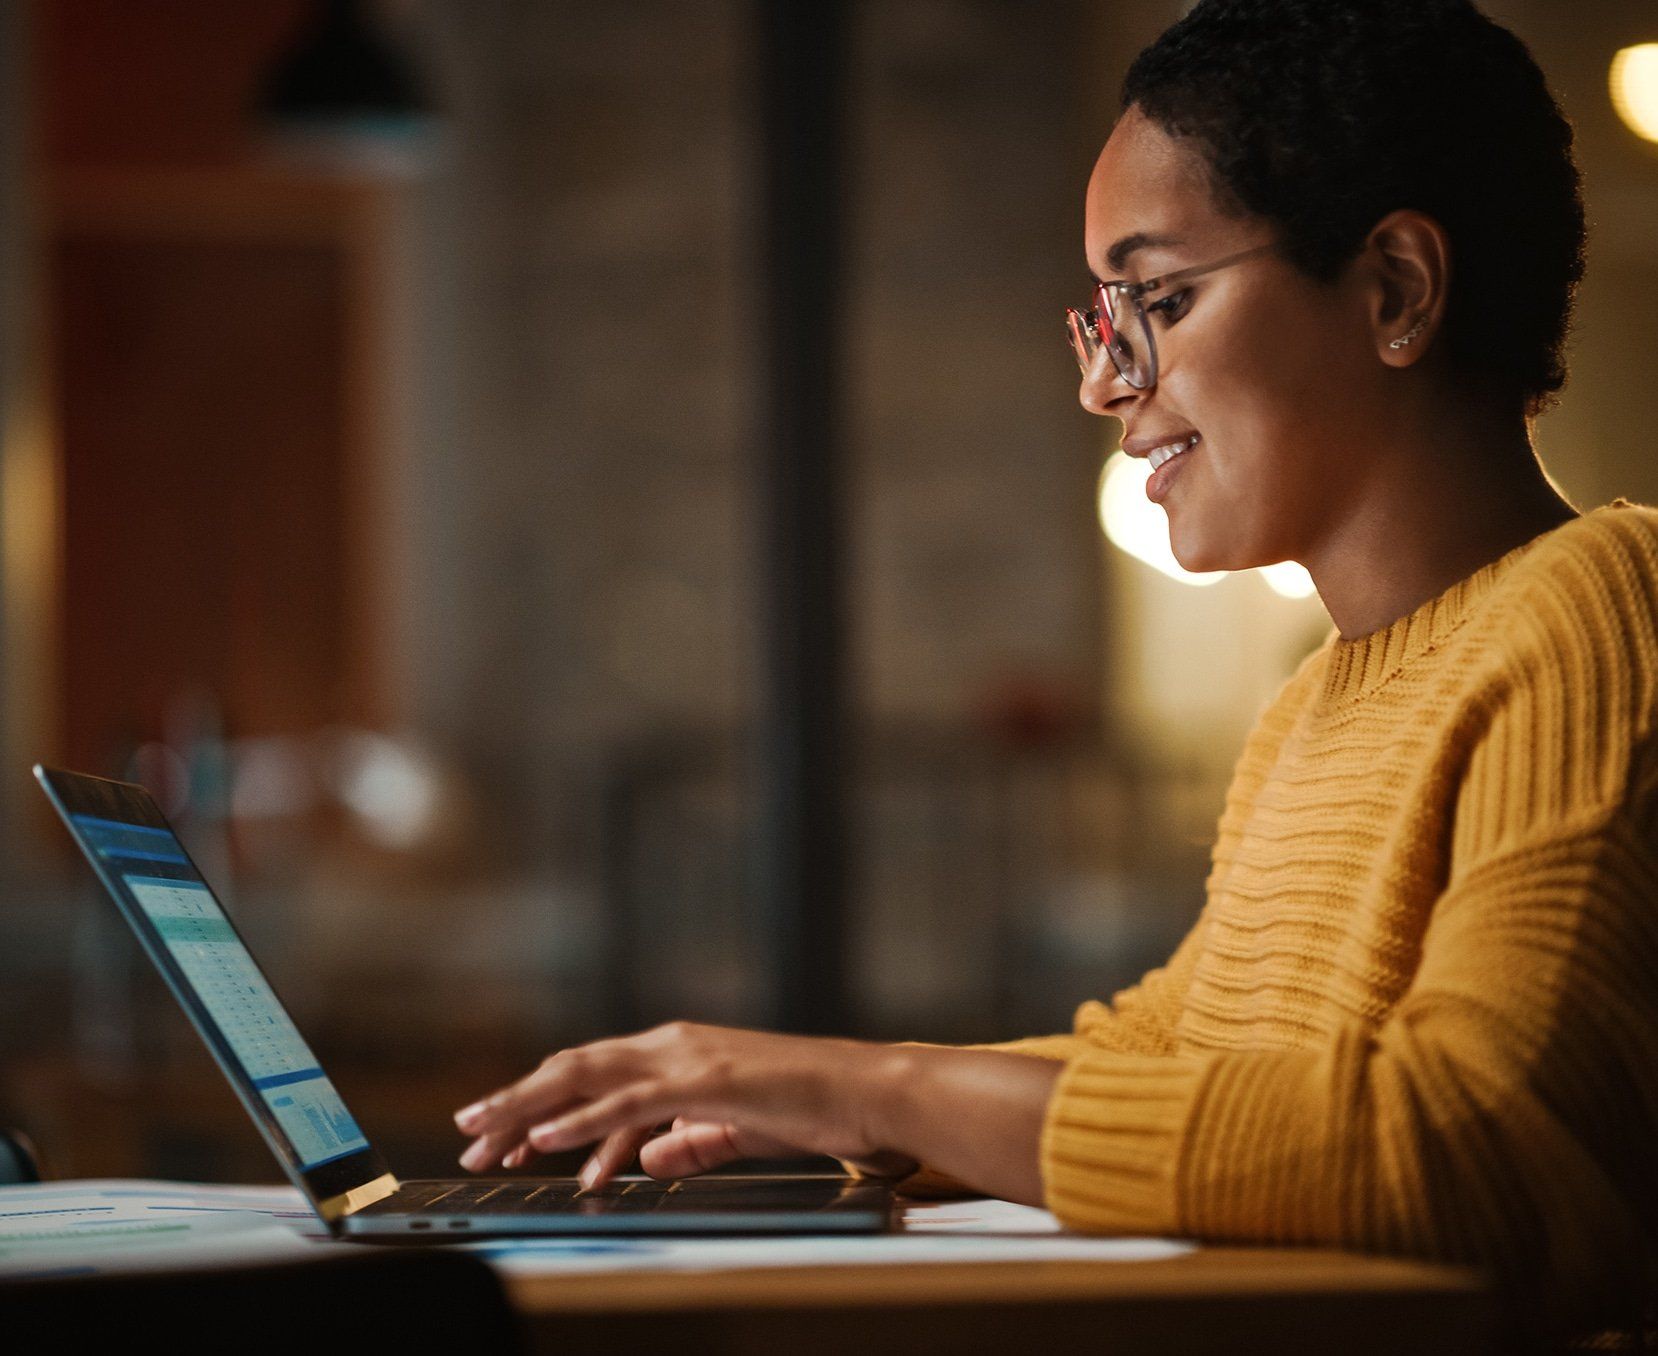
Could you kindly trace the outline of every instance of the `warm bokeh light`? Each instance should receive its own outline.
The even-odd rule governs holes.
[[[1313,580],[1307,570],[1301,565],[1293,561],[1287,561],[1262,567],[1257,571],[1273,591],[1286,598],[1299,599],[1311,596],[1316,590]]]
[[[1169,545],[1167,516],[1145,497],[1145,485],[1151,470],[1144,458],[1133,458],[1118,450],[1107,460],[1101,476],[1098,507],[1101,524],[1109,540],[1125,552],[1180,582],[1197,586],[1209,586],[1228,576],[1226,571],[1193,573],[1180,566]],[[1306,569],[1293,561],[1262,567],[1258,572],[1275,594],[1296,600],[1313,595],[1315,587]]]
[[[1640,136],[1650,141],[1658,142],[1658,43],[1646,43],[1621,49],[1613,59],[1610,71],[1610,89],[1613,103],[1625,123]]]

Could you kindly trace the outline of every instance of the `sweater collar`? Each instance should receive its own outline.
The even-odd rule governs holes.
[[[1370,634],[1345,641],[1335,632],[1327,642],[1328,656],[1322,685],[1321,704],[1341,703],[1367,694],[1422,656],[1435,651],[1477,611],[1479,605],[1517,561],[1548,537],[1579,522],[1629,505],[1621,498],[1604,507],[1572,519],[1516,547],[1467,576],[1405,616]]]

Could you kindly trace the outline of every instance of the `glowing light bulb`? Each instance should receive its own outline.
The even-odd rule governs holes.
[[[1614,56],[1610,70],[1610,90],[1613,104],[1624,121],[1636,134],[1649,141],[1658,142],[1658,43],[1646,43],[1622,49]]]

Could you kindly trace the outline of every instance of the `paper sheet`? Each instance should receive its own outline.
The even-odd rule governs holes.
[[[970,1199],[939,1202],[917,1202],[906,1206],[903,1224],[906,1231],[945,1232],[964,1235],[1063,1235],[1063,1227],[1052,1213],[1045,1210],[994,1199]]]
[[[144,1270],[250,1264],[317,1257],[316,1244],[306,1236],[322,1228],[298,1192],[291,1188],[221,1187],[124,1179],[80,1181],[0,1188],[0,1278],[15,1279],[108,1274]]]
[[[1056,1218],[1047,1211],[996,1200],[971,1200],[915,1204],[906,1207],[902,1232],[884,1235],[753,1238],[556,1239],[486,1240],[461,1246],[485,1256],[500,1272],[517,1275],[636,1270],[705,1271],[754,1268],[1027,1261],[1096,1261],[1127,1262],[1160,1260],[1193,1251],[1194,1245],[1183,1241],[1151,1238],[1099,1238],[1065,1233]]]
[[[479,1242],[461,1246],[484,1255],[496,1269],[512,1276],[637,1270],[684,1271],[832,1266],[1040,1261],[1130,1262],[1160,1260],[1190,1252],[1192,1245],[1177,1241],[1156,1239],[1036,1238],[893,1234],[861,1237],[798,1237],[773,1239],[541,1240]]]

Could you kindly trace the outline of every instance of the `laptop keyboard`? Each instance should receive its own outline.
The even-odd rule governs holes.
[[[558,1213],[638,1213],[679,1210],[705,1212],[711,1209],[813,1209],[826,1207],[844,1195],[845,1179],[798,1179],[776,1182],[733,1175],[662,1181],[640,1178],[617,1179],[596,1190],[582,1192],[574,1179],[519,1179],[471,1181],[431,1181],[406,1183],[395,1195],[367,1208],[367,1213],[413,1213],[438,1216]]]
[[[404,1211],[444,1215],[481,1213],[492,1214],[535,1213],[564,1207],[578,1198],[579,1184],[573,1180],[529,1181],[464,1183],[437,1182],[411,1184],[386,1203]],[[582,1201],[605,1202],[609,1208],[653,1209],[677,1183],[631,1180],[609,1183],[597,1190],[580,1194]]]

